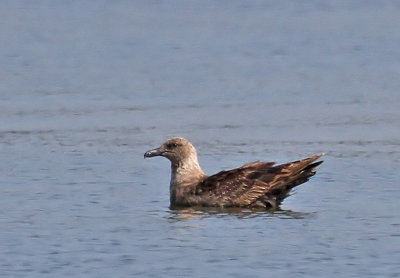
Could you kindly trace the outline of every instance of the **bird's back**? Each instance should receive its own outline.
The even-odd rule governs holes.
[[[292,188],[306,181],[315,174],[315,169],[322,161],[312,163],[323,155],[317,155],[309,158],[280,165],[274,166],[274,162],[256,162],[248,163],[239,168],[226,171],[222,171],[206,178],[195,186],[190,194],[194,195],[193,201],[199,203],[199,205],[230,207],[234,206],[245,207],[261,207],[274,208],[278,206],[288,194]]]

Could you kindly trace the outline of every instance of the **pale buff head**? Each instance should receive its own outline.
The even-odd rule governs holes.
[[[196,149],[194,147],[188,140],[179,137],[175,137],[168,140],[164,143],[158,148],[149,151],[144,154],[144,157],[163,156],[169,159],[172,165],[176,167],[198,167],[198,162]]]

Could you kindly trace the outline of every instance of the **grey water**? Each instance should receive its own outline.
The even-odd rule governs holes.
[[[0,277],[367,277],[400,277],[400,16],[400,4],[396,1],[77,1],[0,1]],[[312,180],[298,187],[277,211],[254,211],[243,209],[195,209],[173,210],[169,208],[169,162],[163,158],[143,159],[144,152],[159,145],[170,136],[182,136],[192,141],[198,150],[201,165],[208,175],[255,160],[287,162],[325,151],[324,162]]]

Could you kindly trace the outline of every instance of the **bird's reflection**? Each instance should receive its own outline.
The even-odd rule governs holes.
[[[273,210],[258,209],[242,208],[219,208],[211,207],[213,208],[201,207],[192,207],[188,208],[170,207],[168,219],[179,221],[192,220],[199,220],[211,217],[224,218],[232,218],[232,217],[240,219],[265,218],[293,219],[302,219],[311,217],[316,213],[304,212],[298,212],[290,210],[277,209]]]

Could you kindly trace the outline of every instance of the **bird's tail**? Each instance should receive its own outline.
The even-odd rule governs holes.
[[[311,177],[315,175],[316,171],[316,167],[320,165],[323,161],[314,162],[325,154],[320,154],[309,158],[281,165],[281,167],[286,168],[293,173],[289,179],[284,183],[272,188],[267,192],[265,196],[266,200],[265,201],[269,203],[271,207],[275,208],[279,206],[283,200],[287,197],[292,189],[297,186],[308,181]]]

